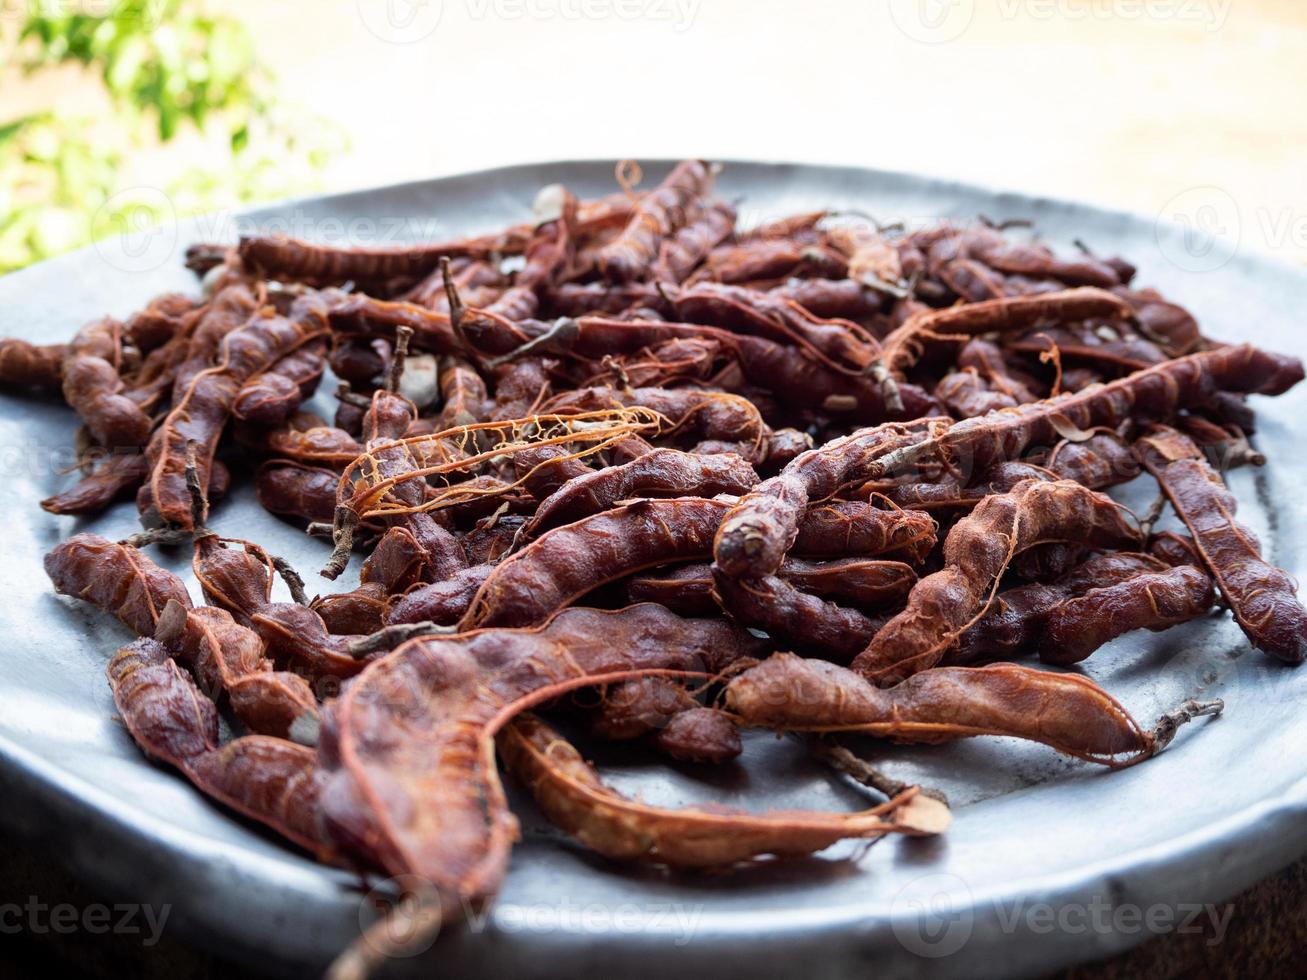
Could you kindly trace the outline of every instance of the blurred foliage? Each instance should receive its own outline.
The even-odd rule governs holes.
[[[277,105],[274,78],[259,62],[250,32],[236,19],[214,12],[201,0],[35,0],[22,8],[14,29],[0,36],[0,67],[16,68],[29,75],[79,66],[88,77],[77,82],[80,104],[108,101],[112,112],[93,115],[57,107],[16,119],[0,119],[0,273],[93,241],[95,233],[309,189],[330,152],[341,148],[342,138],[320,120],[306,119]],[[201,142],[204,166],[186,168],[157,193],[141,195],[123,188],[125,168],[137,154],[182,137]],[[91,98],[84,86],[100,86]]]

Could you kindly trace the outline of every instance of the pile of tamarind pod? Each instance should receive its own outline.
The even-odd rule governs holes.
[[[1136,282],[1127,260],[1088,253],[1061,257],[1029,235],[980,222],[904,230],[819,211],[741,229],[707,162],[683,161],[654,188],[581,201],[558,185],[540,192],[533,219],[496,233],[406,248],[336,248],[271,235],[190,248],[186,262],[202,279],[194,295],[162,295],[127,320],[99,319],[60,344],[0,341],[0,382],[60,391],[81,420],[79,477],[41,504],[50,514],[92,514],[133,495],[146,530],[121,543],[80,532],[45,559],[54,588],[112,613],[141,637],[108,660],[118,713],[144,753],[177,769],[202,791],[328,862],[427,882],[433,921],[494,899],[518,831],[497,772],[501,763],[530,789],[543,812],[584,845],[612,858],[697,867],[813,852],[841,839],[940,832],[949,820],[942,802],[870,771],[833,739],[850,732],[923,743],[980,735],[1018,736],[1111,767],[1154,756],[1186,720],[1222,707],[1192,700],[1148,726],[1087,678],[1038,666],[1074,664],[1128,630],[1161,630],[1226,608],[1256,648],[1294,665],[1307,657],[1307,616],[1288,575],[1264,560],[1220,475],[1231,465],[1260,465],[1248,395],[1279,395],[1304,378],[1298,359],[1205,337],[1189,311]],[[856,814],[655,808],[612,791],[546,716],[602,739],[638,742],[677,759],[718,766],[739,756],[741,726],[807,733],[817,755],[885,792],[886,800]],[[358,567],[358,586],[309,599],[297,572],[254,542],[218,537],[206,523],[236,473],[251,473],[265,509],[322,537],[326,579]],[[1104,492],[1141,476],[1155,480],[1186,531],[1159,533]],[[189,546],[204,605],[146,551]],[[329,370],[338,384],[332,419],[304,409]],[[292,602],[271,601],[277,574],[291,586]],[[219,739],[220,712],[240,734]]]

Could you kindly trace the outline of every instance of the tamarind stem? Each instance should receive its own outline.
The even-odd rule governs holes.
[[[1219,715],[1223,711],[1224,703],[1220,698],[1207,701],[1199,701],[1189,698],[1176,709],[1161,716],[1150,733],[1153,740],[1152,756],[1158,754],[1169,745],[1181,727],[1197,717]]]

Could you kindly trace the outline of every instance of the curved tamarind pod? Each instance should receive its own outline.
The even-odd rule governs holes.
[[[1173,429],[1158,426],[1135,444],[1144,467],[1156,478],[1162,490],[1189,531],[1198,554],[1252,646],[1295,665],[1307,658],[1307,611],[1296,597],[1296,585],[1288,574],[1263,560],[1256,537],[1234,519],[1237,502],[1191,439]]]
[[[72,487],[41,501],[41,508],[52,514],[95,514],[103,510],[116,500],[131,496],[148,475],[149,467],[144,453],[113,454],[87,476]]]
[[[200,692],[191,678],[176,665],[160,642],[145,637],[121,649],[109,663],[108,675],[119,714],[138,746],[150,757],[178,768],[198,789],[239,813],[265,824],[295,844],[321,856],[327,848],[318,824],[318,800],[323,781],[314,750],[279,738],[250,735],[219,746],[217,716],[213,703]]]
[[[151,419],[125,393],[126,387],[119,375],[122,325],[108,317],[82,327],[69,345],[62,369],[62,387],[65,400],[81,418],[97,444],[110,449],[140,448],[150,439]]]
[[[1067,755],[1115,767],[1136,763],[1154,753],[1154,739],[1109,695],[1084,677],[1053,673],[1006,664],[983,667],[937,668],[918,673],[893,688],[878,688],[852,670],[780,652],[733,678],[725,688],[725,706],[745,725],[788,731],[858,732],[910,742],[940,742],[977,735],[1010,736],[1044,743]]]
[[[856,610],[844,608],[803,592],[776,576],[754,579],[735,579],[714,568],[713,594],[722,608],[735,620],[743,625],[764,630],[778,645],[811,651],[818,655],[849,661],[867,644],[884,624],[884,620],[874,620]]]
[[[330,523],[334,515],[339,475],[334,471],[287,460],[271,460],[260,467],[255,476],[256,495],[264,509],[276,515],[300,518],[312,522]]]
[[[239,420],[265,426],[276,426],[285,422],[316,389],[324,372],[325,339],[311,342],[281,358],[266,371],[244,384],[232,404],[232,415]]]
[[[59,544],[44,557],[44,569],[58,592],[82,599],[113,615],[136,633],[147,636],[153,635],[160,615],[171,599],[190,609],[191,601],[182,579],[152,562],[135,547],[111,542],[95,534],[80,533]]]
[[[493,737],[502,726],[535,703],[570,690],[644,671],[718,671],[762,646],[746,632],[719,621],[683,619],[648,603],[613,612],[585,609],[566,609],[545,626],[534,630],[486,630],[451,637],[417,639],[370,665],[333,703],[319,743],[319,759],[331,773],[323,798],[324,826],[342,848],[391,875],[414,874],[428,881],[449,903],[480,905],[498,890],[517,828],[496,773]]]
[[[1030,336],[1009,341],[1006,346],[1014,352],[1056,358],[1061,362],[1085,364],[1105,373],[1117,374],[1139,370],[1168,360],[1166,353],[1151,341],[1137,337],[1122,337],[1115,331],[1106,335],[1110,340],[1099,336],[1096,330],[1045,327]]]
[[[634,208],[626,226],[618,236],[599,251],[596,261],[600,274],[607,279],[618,282],[625,282],[645,277],[658,256],[663,240],[685,226],[686,212],[693,203],[710,192],[713,181],[713,168],[702,160],[688,160],[677,164],[660,185],[641,199]]]
[[[456,624],[466,615],[477,593],[496,567],[492,562],[469,566],[456,572],[446,580],[420,585],[389,601],[384,616],[384,625],[430,622],[443,626]]]
[[[1145,573],[1116,584],[1092,589],[1081,596],[1061,602],[1048,617],[1039,646],[1040,657],[1044,662],[1064,666],[1083,660],[1105,643],[1134,629],[1145,628],[1157,632],[1201,616],[1211,608],[1215,597],[1212,580],[1204,571],[1189,565],[1182,565],[1162,571]]]
[[[910,566],[901,562],[859,558],[850,558],[816,562],[787,557],[779,571],[779,577],[802,591],[828,599],[842,599],[861,609],[872,609],[893,603],[905,597],[918,578]],[[676,569],[634,577],[627,583],[627,595],[631,602],[649,601],[659,603],[682,615],[702,615],[716,613],[719,607],[713,595],[712,565],[692,564]]]
[[[153,468],[150,484],[154,510],[162,524],[189,530],[193,523],[191,496],[184,477],[188,443],[196,443],[195,462],[202,485],[206,484],[212,459],[235,397],[244,383],[296,349],[326,332],[323,302],[318,297],[309,295],[296,300],[289,318],[273,316],[256,318],[223,337],[218,363],[196,375],[151,441],[149,452]],[[200,519],[208,515],[206,501]]]
[[[1035,650],[1049,617],[1060,603],[1097,588],[1112,586],[1140,576],[1165,570],[1164,564],[1150,555],[1126,552],[1108,552],[1092,556],[1055,581],[1030,583],[1002,591],[983,616],[962,633],[957,647],[945,654],[944,660],[951,666],[971,664],[981,660],[1010,659]]]
[[[806,556],[819,557],[900,555],[912,563],[921,563],[935,546],[938,524],[929,514],[918,511],[879,508],[867,501],[831,501],[809,507],[799,525],[791,550]]]
[[[351,293],[333,298],[328,307],[327,315],[333,331],[337,337],[394,338],[398,327],[406,327],[414,331],[411,343],[414,349],[441,355],[456,355],[464,353],[462,344],[454,332],[448,312],[430,309],[412,302],[382,300],[360,293]],[[509,349],[532,338],[513,330],[507,342]],[[361,372],[365,367],[361,362],[357,368]]]
[[[988,333],[1014,333],[1045,324],[1105,317],[1123,318],[1130,315],[1131,309],[1122,299],[1103,289],[1085,287],[1062,292],[1001,298],[918,314],[888,336],[884,344],[884,359],[887,369],[898,378],[915,363],[926,341],[967,337]]]
[[[723,521],[714,543],[715,564],[733,577],[759,578],[776,572],[797,535],[800,521],[810,501],[827,499],[849,485],[863,482],[865,465],[894,448],[911,445],[922,438],[914,429],[896,424],[888,424],[860,431],[800,455],[777,476],[765,481],[741,499]]]
[[[915,446],[888,452],[866,466],[864,479],[881,479],[905,467],[947,457],[955,470],[979,471],[998,461],[1016,459],[1030,447],[1052,445],[1069,426],[1083,431],[1115,427],[1125,421],[1149,422],[1164,419],[1185,408],[1207,403],[1219,391],[1274,395],[1284,393],[1303,379],[1303,365],[1299,359],[1263,351],[1249,345],[1231,345],[1172,360],[1099,386],[979,418],[960,421]]]
[[[306,413],[297,413],[285,424],[272,429],[259,429],[252,435],[247,427],[237,427],[237,441],[258,452],[287,461],[306,465],[316,464],[341,468],[358,459],[365,451],[363,444],[347,431],[337,427],[320,424],[300,427],[313,419]],[[339,473],[334,478],[338,483]]]
[[[486,580],[458,627],[462,630],[492,626],[527,626],[542,622],[592,589],[645,568],[665,563],[704,557],[710,550],[712,537],[728,505],[723,502],[692,498],[640,501],[587,517],[544,533],[520,551],[501,562]]]
[[[678,284],[685,280],[712,250],[732,234],[737,216],[735,206],[723,201],[712,201],[692,210],[684,226],[661,244],[658,256],[651,269],[651,277],[658,282]]]
[[[913,789],[878,807],[852,815],[806,811],[774,811],[756,815],[724,808],[663,809],[630,800],[605,785],[572,745],[536,717],[524,714],[502,729],[496,742],[507,769],[527,786],[539,807],[551,820],[589,848],[612,859],[647,860],[676,867],[708,867],[734,864],[765,854],[796,856],[821,850],[843,838],[876,838],[894,832],[911,833],[938,833],[948,826],[948,813],[934,800],[929,821],[917,816],[913,804],[920,797]]]
[[[0,339],[0,384],[37,387],[59,390],[62,385],[63,363],[68,353],[69,344],[36,345],[17,338]]]
[[[125,324],[123,334],[127,342],[141,353],[146,354],[175,338],[179,332],[185,332],[190,318],[199,308],[191,297],[180,293],[167,293],[155,297],[142,309],[133,314]]]
[[[701,456],[670,449],[655,449],[627,463],[584,473],[569,480],[541,502],[523,532],[523,538],[531,538],[546,530],[609,509],[619,500],[640,497],[712,496],[720,493],[743,494],[759,481],[750,464],[734,454]]]
[[[909,595],[907,608],[885,624],[851,666],[856,672],[879,683],[892,684],[935,665],[962,632],[982,615],[993,600],[993,591],[1013,556],[1033,546],[1050,541],[1075,542],[1099,548],[1117,548],[1140,544],[1139,532],[1126,523],[1119,504],[1107,497],[1071,481],[1043,482],[1027,481],[1007,493],[988,497],[952,528],[944,544],[944,568],[920,580]]]

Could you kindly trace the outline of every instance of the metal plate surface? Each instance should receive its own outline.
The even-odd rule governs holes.
[[[811,860],[753,867],[730,875],[678,875],[610,864],[561,839],[523,805],[524,837],[495,910],[402,966],[447,974],[666,976],[670,969],[718,977],[1030,974],[1112,954],[1153,935],[1189,924],[1190,906],[1219,902],[1307,852],[1307,669],[1287,669],[1250,650],[1227,615],[1156,634],[1131,634],[1094,655],[1082,668],[1146,721],[1191,695],[1226,699],[1225,716],[1190,725],[1160,758],[1115,774],[1012,739],[977,739],[935,748],[867,744],[866,751],[891,774],[943,788],[955,805],[956,825],[941,839],[836,847]],[[119,538],[137,527],[130,503],[90,522],[47,516],[36,503],[65,484],[75,418],[57,402],[0,393],[0,825],[116,897],[171,907],[169,932],[261,969],[285,973],[321,968],[372,914],[354,879],[308,860],[206,800],[173,774],[146,762],[114,719],[103,667],[127,632],[90,608],[51,593],[40,559],[58,541],[86,527]],[[1140,278],[1193,310],[1208,335],[1307,355],[1302,325],[1307,273],[1220,243],[1199,243],[1178,227],[1085,206],[870,170],[743,162],[726,164],[720,191],[741,202],[742,222],[826,206],[916,222],[948,217],[1028,218],[1060,250],[1077,238],[1140,264]],[[204,218],[91,248],[0,279],[0,333],[42,341],[65,339],[84,321],[107,312],[124,316],[161,290],[197,288],[181,263],[184,245],[260,225],[327,240],[401,241],[492,229],[527,215],[537,188],[559,180],[583,196],[612,190],[612,162],[566,162],[519,167],[271,206],[241,217]],[[637,754],[598,750],[615,785],[656,802],[711,800],[740,805],[852,808],[860,795],[814,768],[794,741],[753,734],[743,764],[707,775]],[[1255,399],[1267,468],[1231,474],[1242,519],[1256,531],[1272,559],[1307,581],[1307,458],[1300,434],[1307,415],[1307,385],[1279,399]],[[328,548],[260,511],[247,482],[214,513],[218,532],[256,539],[308,571],[320,567]],[[1121,498],[1145,507],[1154,491],[1143,482],[1122,489]],[[172,552],[164,561],[191,581],[185,552]],[[309,591],[352,588],[349,573],[338,584],[312,579]],[[646,167],[655,180],[667,164]]]

